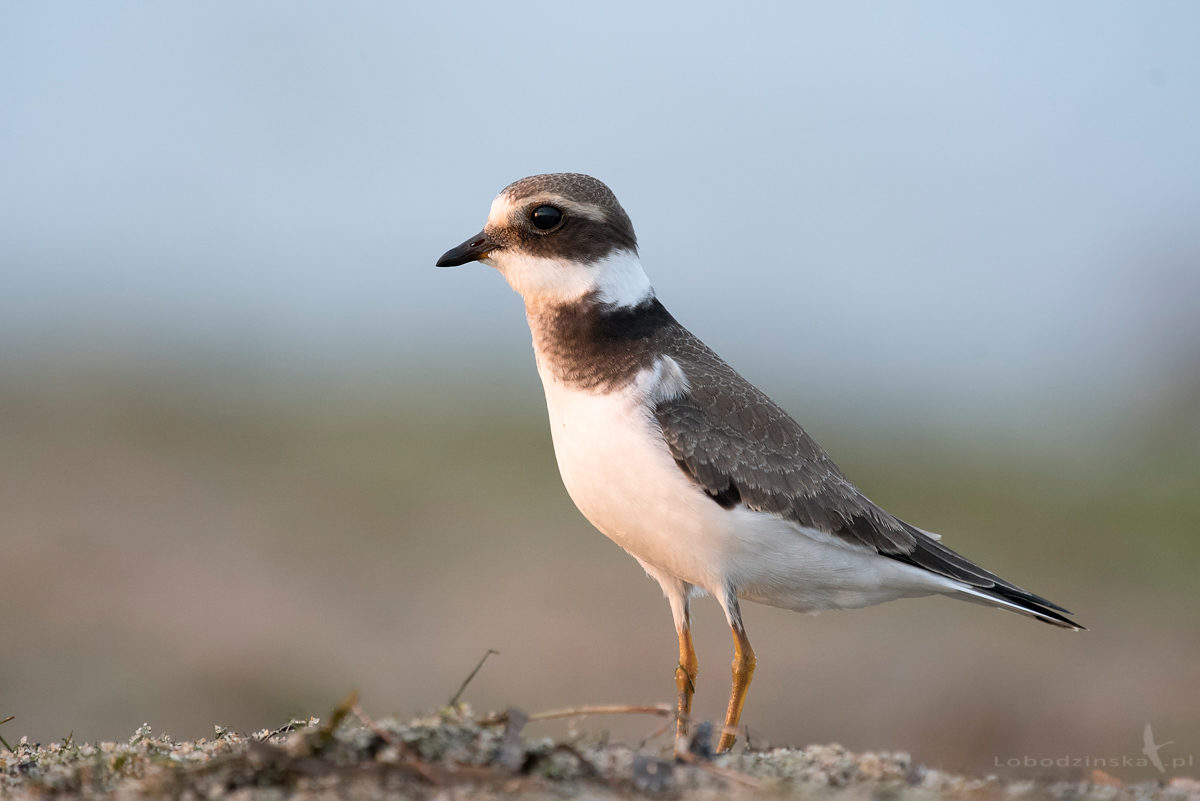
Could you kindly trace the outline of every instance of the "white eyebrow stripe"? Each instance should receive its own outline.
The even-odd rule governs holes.
[[[607,218],[604,209],[594,204],[584,203],[568,199],[551,192],[545,192],[519,197],[512,197],[508,192],[503,192],[493,201],[488,220],[489,224],[507,225],[514,211],[518,208],[534,208],[539,205],[553,205],[568,213],[578,215],[599,222],[604,222]]]

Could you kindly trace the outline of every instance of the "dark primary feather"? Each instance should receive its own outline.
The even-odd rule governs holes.
[[[677,323],[664,332],[659,346],[679,363],[690,384],[687,394],[658,404],[653,410],[676,463],[717,502],[727,508],[739,504],[786,518],[798,524],[837,536],[849,543],[866,546],[883,555],[960,581],[988,594],[1023,607],[1043,621],[1070,627],[1079,627],[1063,615],[1067,610],[1025,591],[977,565],[871,502],[855,487],[820,446],[788,414]]]

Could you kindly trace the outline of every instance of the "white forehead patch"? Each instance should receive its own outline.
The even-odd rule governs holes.
[[[494,226],[505,226],[514,207],[512,200],[506,192],[501,192],[493,201],[490,208],[487,222],[485,227]]]

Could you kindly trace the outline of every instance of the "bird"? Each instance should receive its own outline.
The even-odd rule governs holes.
[[[438,268],[478,262],[496,269],[523,300],[538,372],[544,389],[557,467],[569,496],[588,522],[635,558],[664,591],[677,634],[675,754],[685,755],[698,665],[690,628],[690,600],[708,594],[720,604],[733,637],[731,689],[717,750],[725,753],[735,744],[743,706],[757,663],[742,617],[741,600],[803,612],[864,607],[900,598],[940,594],[1010,610],[1065,629],[1083,630],[1066,609],[1000,578],[940,543],[941,537],[901,520],[870,501],[793,418],[678,322],[660,302],[640,261],[633,223],[607,184],[578,172],[528,176],[510,184],[493,199],[483,231],[441,255]]]

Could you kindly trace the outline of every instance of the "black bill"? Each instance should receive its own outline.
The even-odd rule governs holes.
[[[485,233],[481,232],[468,240],[446,252],[435,264],[439,267],[448,267],[457,266],[482,259],[491,251],[498,247]]]

